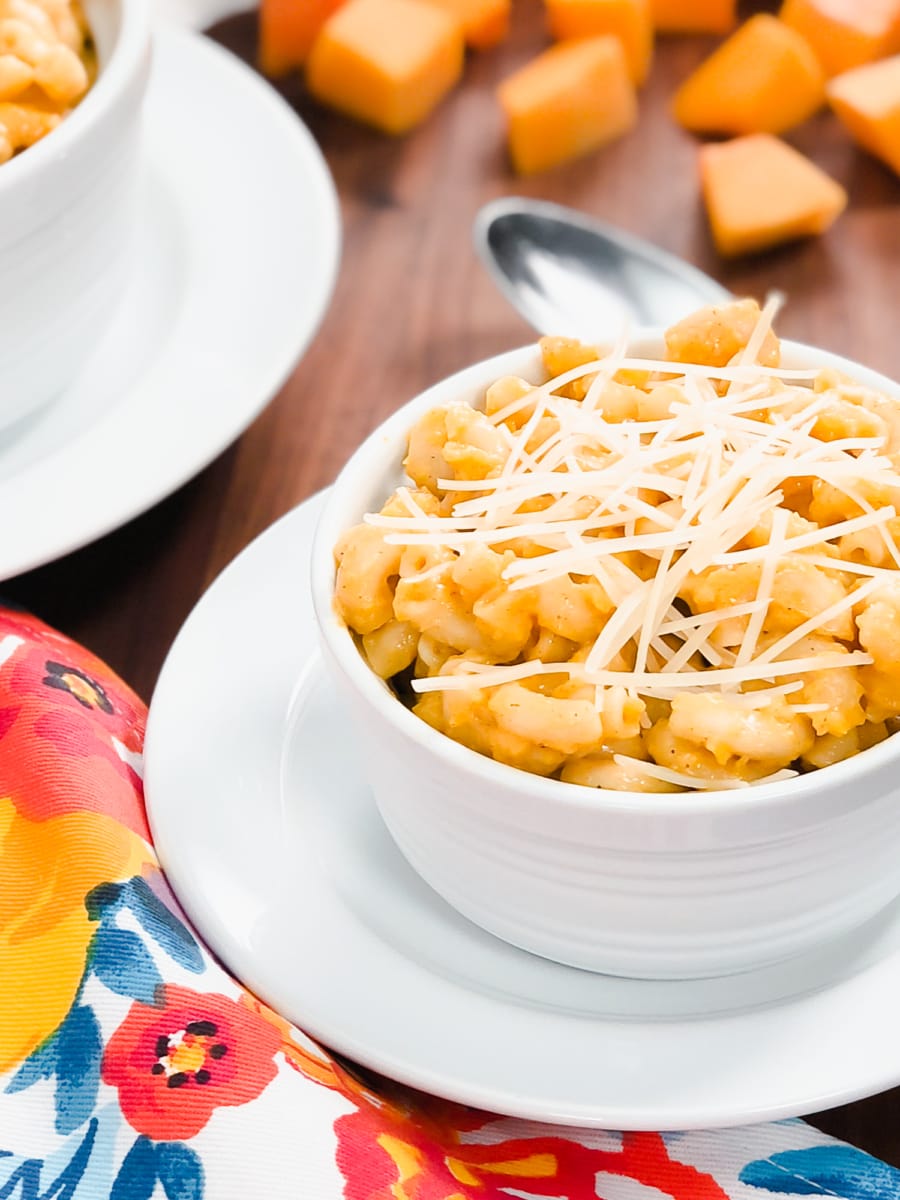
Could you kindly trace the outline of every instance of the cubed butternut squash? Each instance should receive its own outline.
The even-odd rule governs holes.
[[[829,82],[827,90],[829,102],[841,121],[860,145],[900,174],[900,55],[862,66],[834,78]]]
[[[403,134],[421,122],[461,77],[465,46],[460,22],[426,0],[350,0],[326,21],[311,49],[307,65],[307,84],[312,95],[323,103],[392,135]]]
[[[480,50],[487,49],[503,41],[508,34],[511,9],[511,0],[428,0],[432,3],[444,9],[461,24],[466,42],[472,48]]]
[[[748,20],[686,79],[677,92],[673,104],[673,115],[681,125],[694,132],[743,133],[764,132],[779,133],[807,120],[825,101],[825,76],[817,57],[801,34],[769,14],[758,14]]]
[[[736,23],[736,0],[651,0],[650,7],[652,25],[657,33],[695,33],[726,34],[732,31]]]
[[[315,39],[325,22],[345,0],[260,0],[258,61],[260,68],[267,76],[278,77],[303,66]]]
[[[555,39],[565,40],[612,35],[620,40],[624,50],[632,80],[638,86],[644,82],[650,67],[653,45],[653,31],[648,0],[545,0],[549,31]]]
[[[879,59],[900,50],[900,0],[784,0],[779,15],[782,20],[803,35],[813,48],[828,76],[836,75],[861,64]]]
[[[612,36],[563,42],[548,49],[507,78],[498,89],[498,97],[507,119],[510,156],[516,171],[525,174],[538,172],[588,153],[624,133],[635,123],[637,112],[636,97],[620,40]]]
[[[744,136],[722,143],[712,143],[699,148],[701,184],[716,247],[722,256],[734,256],[767,248],[782,242],[824,232],[845,207],[847,199],[844,189],[807,158],[778,138],[763,133]]]

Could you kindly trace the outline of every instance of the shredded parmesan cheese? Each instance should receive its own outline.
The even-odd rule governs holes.
[[[721,366],[634,356],[623,333],[614,347],[531,388],[512,380],[509,402],[478,418],[470,435],[457,404],[427,466],[431,496],[401,486],[387,510],[364,517],[382,538],[388,562],[405,555],[391,620],[416,623],[440,652],[421,654],[410,685],[418,695],[471,693],[510,722],[511,744],[520,745],[529,718],[520,712],[524,684],[545,698],[557,695],[568,706],[592,705],[615,741],[644,735],[661,717],[648,717],[694,693],[719,695],[729,712],[767,714],[810,731],[828,707],[813,689],[794,705],[787,699],[823,672],[868,666],[876,660],[856,635],[856,617],[885,582],[899,581],[900,469],[896,434],[859,435],[890,422],[842,419],[870,395],[814,370],[760,365],[772,344],[772,324],[783,298],[772,295],[729,363]],[[617,753],[612,760],[632,773],[686,788],[742,786],[747,780],[724,769],[709,779]],[[485,598],[461,613],[447,589],[458,557],[465,579],[484,578]],[[528,643],[528,619],[518,643],[502,625],[520,612],[540,613],[540,627]],[[765,778],[789,778],[787,768]]]
[[[572,574],[591,574],[609,585],[608,565],[635,553],[658,557],[659,567],[651,580],[634,578],[588,653],[585,664],[563,668],[574,675],[599,682],[610,674],[603,668],[634,639],[636,644],[635,670],[624,673],[627,686],[649,695],[662,680],[644,670],[651,647],[664,658],[665,689],[700,682],[686,666],[697,654],[708,657],[717,625],[745,614],[750,620],[733,668],[704,670],[704,687],[744,684],[803,669],[799,663],[771,665],[792,644],[865,597],[873,583],[805,621],[759,654],[757,645],[771,601],[776,567],[785,557],[867,528],[880,528],[897,515],[892,505],[788,537],[789,511],[781,506],[784,480],[827,467],[831,478],[849,486],[861,476],[855,450],[882,451],[878,438],[854,438],[828,443],[811,433],[826,398],[801,385],[817,373],[763,368],[753,361],[768,332],[778,302],[769,301],[739,361],[726,369],[626,357],[621,344],[606,358],[573,369],[523,397],[532,411],[516,435],[499,476],[475,481],[439,480],[442,487],[479,493],[455,503],[447,516],[430,516],[411,508],[409,517],[371,515],[366,520],[385,529],[388,544],[460,548],[473,543],[499,547],[526,537],[544,552],[509,562],[502,573],[513,591],[548,584]],[[685,399],[667,420],[610,422],[601,410],[603,392],[616,370],[665,371],[681,380]],[[711,567],[762,564],[755,601],[684,618],[671,606],[685,578]],[[536,675],[541,664],[478,669],[479,687]],[[765,404],[764,385],[777,378],[783,390],[768,422],[746,416],[749,408]],[[733,547],[770,513],[771,531],[765,544],[741,550]],[[414,681],[419,691],[466,686],[465,674]],[[558,390],[590,373],[593,377],[584,403],[566,399]],[[651,489],[682,505],[679,518],[645,501],[638,492]],[[546,416],[554,417],[555,431],[538,446],[528,446]],[[717,397],[711,385],[716,379],[743,385]],[[662,639],[663,633],[681,639],[681,648],[674,652]],[[495,424],[518,409],[507,407],[492,415]],[[576,515],[578,504],[589,500],[590,512]],[[638,532],[642,518],[656,527]],[[825,669],[821,658],[805,669]]]
[[[512,591],[550,584],[573,574],[594,575],[614,596],[617,607],[590,648],[584,664],[554,664],[552,669],[606,684],[608,663],[635,641],[635,668],[615,675],[634,691],[652,695],[654,687],[743,685],[806,669],[826,669],[825,658],[804,665],[775,662],[792,644],[864,598],[874,581],[806,620],[761,653],[756,649],[771,602],[777,564],[791,554],[835,543],[837,538],[869,528],[881,529],[897,515],[892,504],[790,536],[788,510],[782,506],[784,481],[813,472],[850,491],[861,477],[857,452],[869,451],[883,474],[882,444],[878,438],[851,438],[826,443],[811,433],[827,399],[803,385],[817,373],[761,367],[755,362],[778,303],[768,303],[738,362],[726,368],[627,357],[621,344],[606,357],[570,370],[491,416],[495,425],[527,406],[528,419],[512,437],[508,456],[498,476],[475,480],[440,479],[441,488],[474,495],[457,501],[446,515],[432,516],[410,502],[408,516],[369,515],[366,521],[384,529],[387,544],[462,548],[472,543],[499,548],[527,537],[541,553],[510,560],[502,573]],[[684,404],[674,404],[668,420],[612,422],[603,415],[602,396],[614,374],[622,369],[664,372],[682,383]],[[761,565],[757,596],[751,602],[685,617],[671,607],[685,579],[712,566]],[[701,681],[688,665],[696,656],[722,661],[712,644],[717,626],[740,615],[750,619],[733,667],[704,669]],[[479,668],[479,688],[540,674],[542,663]],[[659,567],[649,581],[622,570],[633,553],[656,557]],[[464,673],[413,682],[418,691],[466,687]],[[771,531],[764,544],[736,550],[736,543],[768,517]],[[593,375],[584,403],[567,399],[558,392],[586,375]],[[766,421],[746,415],[766,403],[765,388],[776,379],[781,389]],[[639,493],[650,490],[680,504],[680,516],[647,502]],[[531,445],[545,417],[553,417],[553,431],[537,446]],[[651,648],[665,661],[659,674],[645,670]],[[711,386],[716,379],[734,384],[720,397]],[[665,634],[681,640],[677,651],[661,639]],[[858,574],[873,574],[872,568],[848,564]],[[832,655],[828,663],[845,665],[846,655]]]

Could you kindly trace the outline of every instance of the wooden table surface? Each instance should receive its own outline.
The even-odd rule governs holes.
[[[517,193],[570,204],[650,239],[709,272],[734,292],[762,295],[776,286],[790,298],[780,321],[780,332],[845,354],[900,378],[900,328],[897,317],[900,270],[900,181],[854,148],[826,112],[788,138],[848,188],[850,207],[826,237],[729,265],[716,259],[698,197],[694,140],[674,126],[666,111],[673,88],[712,45],[705,38],[671,39],[660,44],[636,129],[620,142],[578,163],[524,182],[513,177],[505,159],[501,120],[492,94],[496,81],[544,45],[538,0],[517,0],[512,38],[498,50],[470,58],[464,82],[424,127],[405,140],[390,140],[315,107],[295,79],[281,89],[312,130],[329,162],[340,196],[344,226],[343,260],[331,307],[316,340],[280,394],[248,431],[195,480],[128,526],[64,559],[0,585],[0,592],[34,611],[108,660],[147,699],[167,650],[193,605],[222,568],[277,517],[329,482],[361,438],[401,402],[460,366],[530,340],[531,332],[493,288],[471,249],[470,228],[475,211],[490,198]],[[816,1117],[819,1126],[900,1165],[899,1089]],[[246,15],[217,26],[212,35],[250,61],[255,49],[255,20]]]

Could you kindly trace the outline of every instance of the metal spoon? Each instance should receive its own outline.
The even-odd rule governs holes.
[[[721,302],[730,296],[726,289],[704,273],[648,242],[564,206],[512,196],[489,203],[479,211],[474,222],[474,246],[496,284],[519,313],[541,334],[568,334],[588,340],[620,329],[626,317],[641,325],[669,325],[701,305]]]

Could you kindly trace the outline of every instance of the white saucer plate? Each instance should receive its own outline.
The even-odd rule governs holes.
[[[0,543],[0,578],[10,577],[75,549],[137,515],[185,482],[224,449],[271,400],[317,329],[333,287],[339,255],[339,210],[330,174],[310,133],[276,92],[234,56],[198,34],[163,28],[154,35],[154,59],[144,111],[144,165],[140,224],[133,275],[114,320],[82,374],[60,399],[0,437],[0,507],[16,519],[6,521]]]
[[[327,1045],[383,1073],[439,1095],[503,1113],[576,1126],[664,1130],[743,1124],[808,1113],[885,1089],[900,1081],[900,1031],[895,1014],[900,987],[900,904],[854,936],[778,968],[725,979],[683,982],[625,981],[564,967],[507,946],[457,915],[412,872],[383,827],[354,750],[353,736],[320,660],[309,592],[308,557],[321,500],[314,497],[269,529],[220,576],[190,616],[169,654],[151,705],[146,747],[146,784],[151,825],[164,869],[202,936],[238,977],[282,1014]]]

